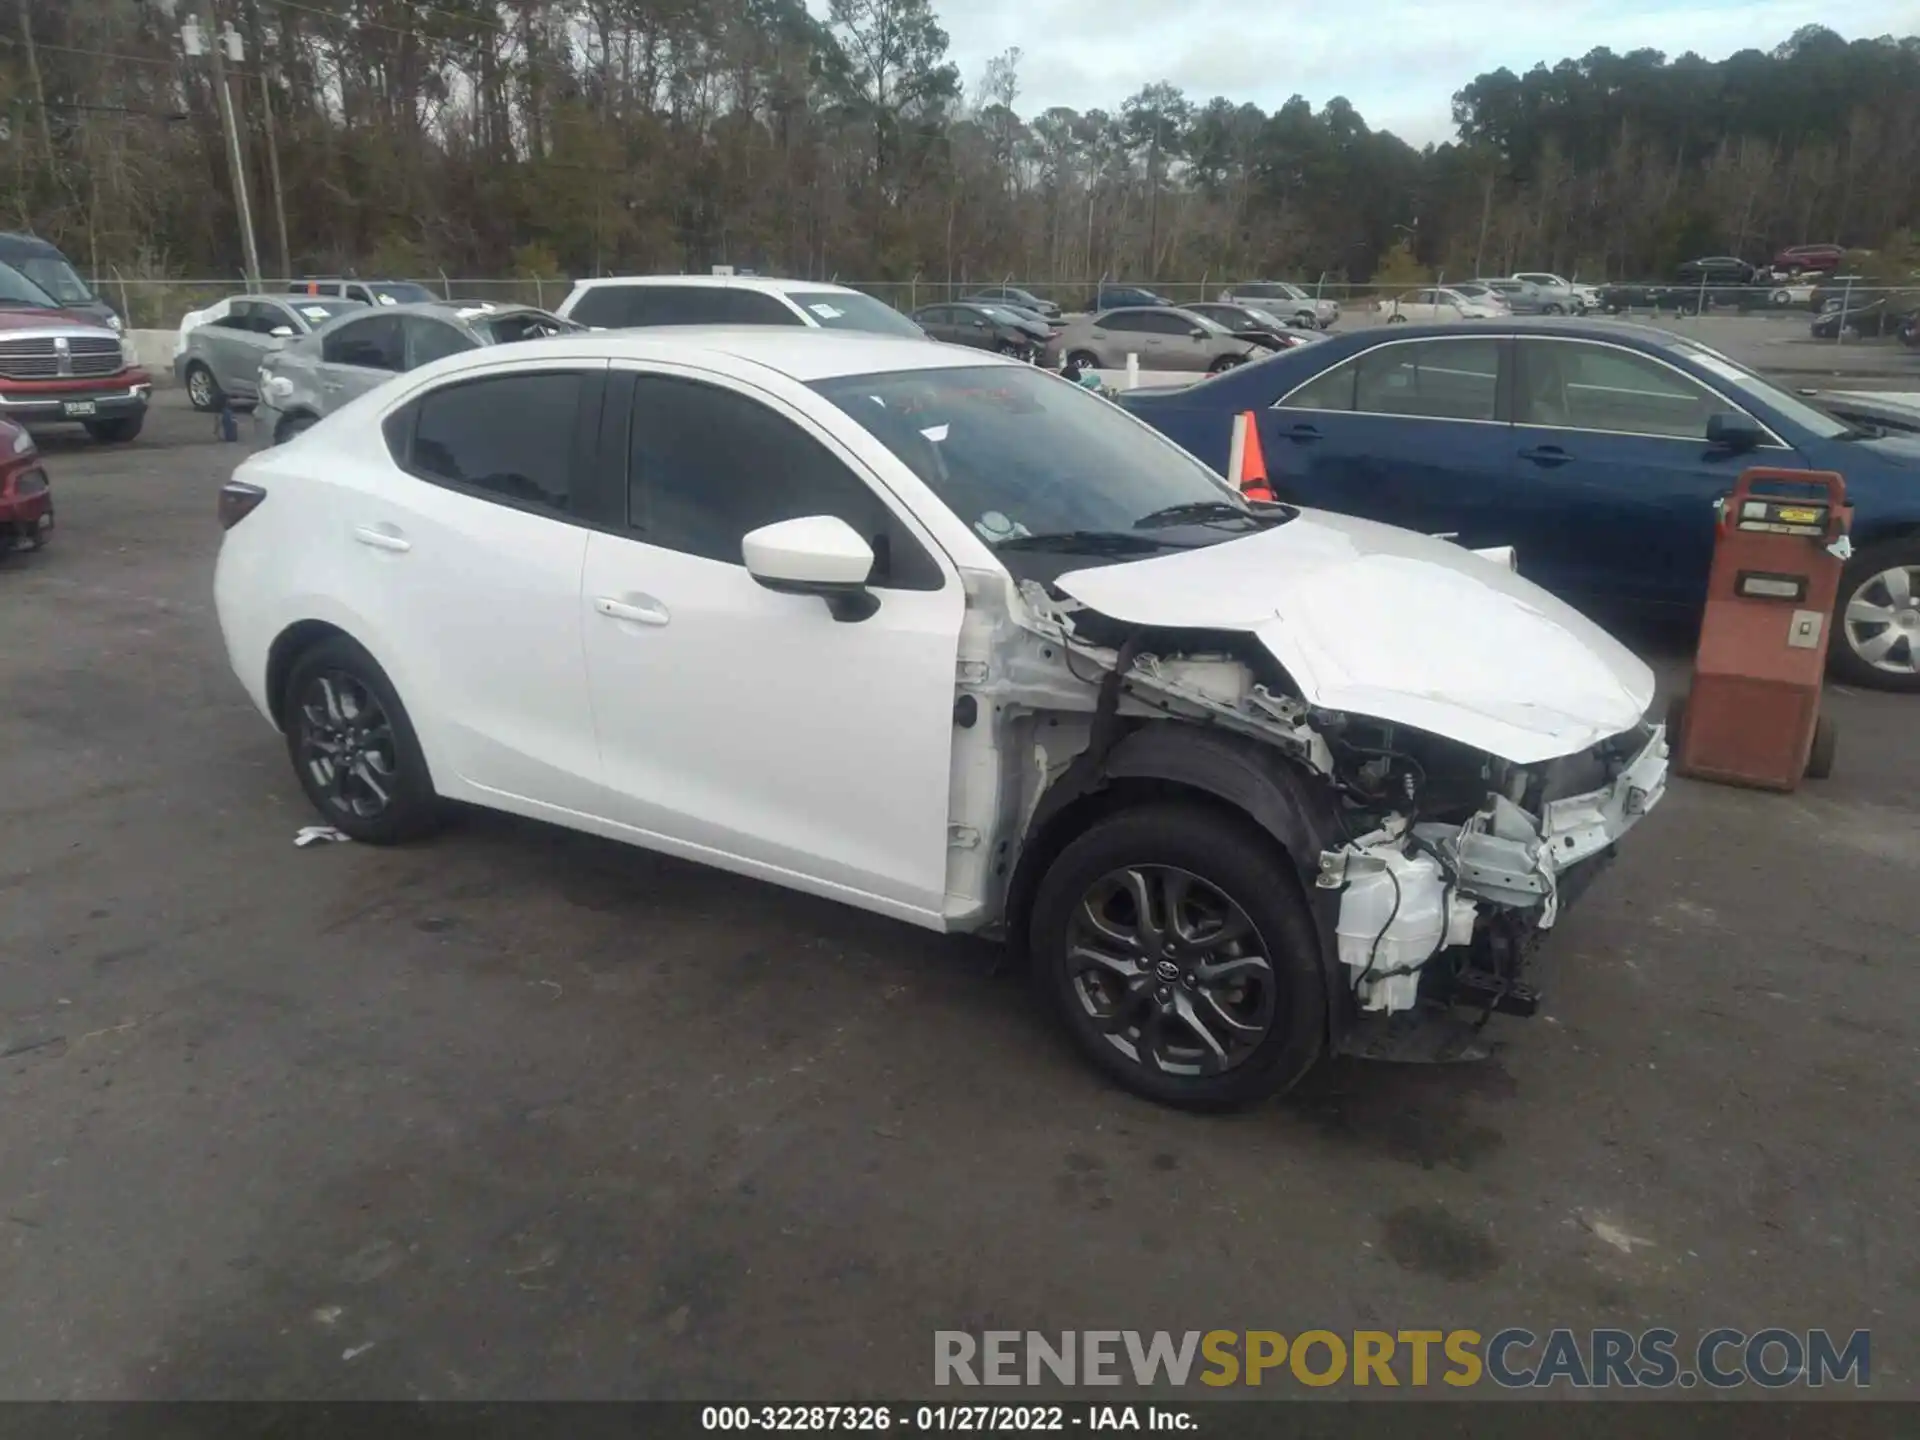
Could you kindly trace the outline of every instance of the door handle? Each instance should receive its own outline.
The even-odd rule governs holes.
[[[369,525],[354,526],[353,537],[357,542],[374,548],[397,553],[405,553],[411,550],[411,542],[392,530]]]
[[[631,602],[607,596],[601,596],[594,599],[595,609],[601,614],[613,619],[655,626],[668,625],[670,617],[666,607],[650,597],[640,597]]]
[[[1284,438],[1300,442],[1310,442],[1322,438],[1322,432],[1315,426],[1305,423],[1297,423],[1280,432]]]
[[[1551,468],[1570,462],[1574,457],[1561,447],[1556,445],[1543,445],[1521,450],[1519,456],[1538,465]]]

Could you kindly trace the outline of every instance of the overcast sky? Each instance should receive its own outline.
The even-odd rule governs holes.
[[[1822,23],[1848,38],[1920,32],[1920,0],[1851,0],[1845,5],[1784,0],[1344,0],[1338,3],[1274,0],[933,0],[970,96],[990,57],[1014,45],[1023,49],[1017,110],[1028,117],[1054,105],[1112,110],[1144,84],[1168,79],[1199,103],[1218,93],[1271,110],[1298,92],[1318,107],[1344,93],[1373,129],[1389,129],[1415,145],[1452,138],[1451,94],[1478,74],[1505,66],[1517,72],[1605,46],[1619,53],[1652,46],[1674,57],[1691,49],[1716,60],[1748,46],[1769,50],[1805,24]],[[811,8],[824,15],[826,0],[811,0]]]

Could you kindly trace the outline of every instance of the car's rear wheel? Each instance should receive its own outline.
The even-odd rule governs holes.
[[[1835,630],[1829,644],[1829,667],[1837,679],[1867,687],[1899,691],[1920,691],[1920,538],[1907,538],[1864,547],[1845,568],[1840,585]]]
[[[1288,1089],[1322,1053],[1328,1004],[1313,923],[1288,859],[1262,833],[1230,812],[1198,805],[1160,804],[1123,810],[1100,821],[1066,846],[1041,880],[1031,915],[1028,941],[1037,979],[1082,1051],[1122,1085],[1150,1099],[1175,1105],[1216,1106],[1246,1102]]]
[[[190,403],[195,410],[206,412],[218,410],[222,405],[222,393],[209,367],[195,360],[187,366],[184,377],[187,395]]]
[[[1066,362],[1067,366],[1083,369],[1096,369],[1101,368],[1100,362],[1097,356],[1091,352],[1082,350],[1077,350],[1068,355]]]
[[[282,418],[276,425],[272,441],[276,445],[285,443],[312,426],[317,422],[315,417],[305,414],[291,414]]]
[[[125,443],[134,440],[142,432],[144,421],[144,411],[131,415],[121,416],[110,419],[87,422],[85,428],[94,439],[103,443]]]
[[[1209,367],[1208,374],[1219,374],[1246,363],[1246,357],[1237,355],[1227,355],[1216,358]]]
[[[384,670],[357,642],[337,634],[306,650],[293,665],[287,681],[282,712],[289,754],[302,787],[325,821],[357,841],[388,845],[422,837],[435,829],[441,814],[423,752],[407,713]]]

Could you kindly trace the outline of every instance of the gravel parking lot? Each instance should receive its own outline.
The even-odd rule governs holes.
[[[1546,952],[1544,1019],[1498,1022],[1495,1060],[1444,1069],[1331,1063],[1290,1099],[1228,1118],[1166,1113],[1107,1089],[1052,1032],[989,949],[536,824],[475,814],[425,847],[292,846],[309,813],[281,748],[227,673],[209,600],[216,488],[241,454],[167,393],[137,445],[47,439],[60,525],[51,547],[0,569],[0,1350],[0,1397],[895,1397],[929,1390],[934,1328],[1646,1327],[1871,1328],[1876,1393],[1918,1393],[1920,1041],[1913,937],[1920,932],[1920,699],[1831,693],[1843,736],[1836,776],[1784,797],[1678,782]],[[1631,630],[1668,683],[1684,675],[1685,637]]]

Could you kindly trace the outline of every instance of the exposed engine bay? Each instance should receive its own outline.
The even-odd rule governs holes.
[[[950,877],[950,901],[978,898],[983,916],[1000,912],[1019,848],[1036,843],[1050,809],[1096,781],[1104,756],[1156,729],[1162,742],[1237,745],[1281,758],[1301,794],[1315,853],[1294,856],[1329,923],[1329,938],[1356,1016],[1393,1016],[1425,1006],[1467,1006],[1488,1013],[1532,1014],[1538,1002],[1523,973],[1528,953],[1610,854],[1614,842],[1661,800],[1667,776],[1664,728],[1643,723],[1570,754],[1519,764],[1423,729],[1310,704],[1272,654],[1249,633],[1159,629],[1120,622],[1029,579],[1003,622],[984,632],[992,606],[973,607],[961,647],[954,814],[958,862]],[[982,782],[1017,754],[1018,776],[983,806]]]

